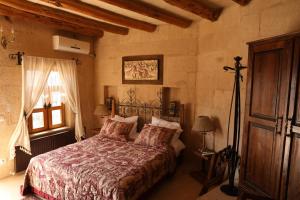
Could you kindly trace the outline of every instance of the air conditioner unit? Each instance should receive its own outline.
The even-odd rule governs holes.
[[[54,35],[53,38],[53,46],[54,50],[70,52],[74,53],[85,54],[89,54],[90,52],[90,43],[88,42],[78,40],[61,36],[57,35]]]

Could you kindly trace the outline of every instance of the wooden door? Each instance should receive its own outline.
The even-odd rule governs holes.
[[[246,108],[245,113],[244,129],[242,147],[242,156],[240,180],[241,188],[245,188],[260,196],[264,196],[273,199],[280,199],[280,186],[283,155],[284,149],[285,127],[287,116],[287,107],[288,103],[292,50],[292,40],[286,40],[282,39],[278,40],[273,40],[250,44],[249,49],[249,54],[247,92]]]
[[[287,166],[288,176],[287,198],[285,199],[292,200],[296,200],[300,199],[300,74],[299,76],[300,70],[300,38],[298,38],[295,43],[294,58],[294,62],[292,75],[291,88],[291,94],[289,112],[289,119],[287,129],[287,150],[289,157]],[[288,148],[290,143],[291,148]]]

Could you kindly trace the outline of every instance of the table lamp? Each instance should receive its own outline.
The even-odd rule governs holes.
[[[198,116],[195,120],[192,130],[193,131],[202,135],[203,141],[203,145],[201,150],[200,150],[202,154],[206,154],[212,152],[206,148],[205,139],[205,135],[210,132],[212,132],[216,129],[215,128],[211,120],[208,116]]]

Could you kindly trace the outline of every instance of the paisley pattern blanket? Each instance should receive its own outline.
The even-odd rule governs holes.
[[[121,200],[136,199],[151,187],[164,176],[173,171],[175,167],[175,153],[169,146],[158,146],[154,147],[141,145],[130,142],[119,141],[107,138],[98,135],[78,143],[69,145],[41,155],[32,158],[25,174],[24,184],[21,193],[24,195],[30,192],[37,193],[47,199],[68,200],[91,200]]]

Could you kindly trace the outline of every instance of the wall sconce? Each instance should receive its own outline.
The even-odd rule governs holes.
[[[8,44],[11,43],[13,43],[15,40],[15,32],[13,26],[11,29],[10,35],[8,36],[4,35],[3,27],[1,25],[0,30],[1,46],[5,49],[6,49]]]

